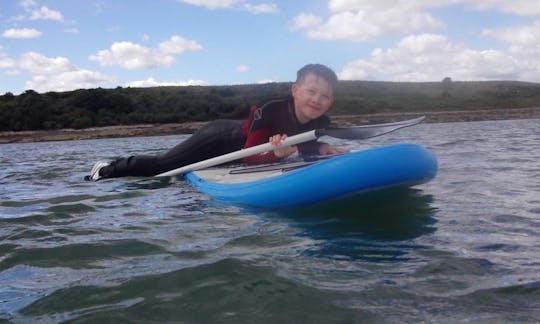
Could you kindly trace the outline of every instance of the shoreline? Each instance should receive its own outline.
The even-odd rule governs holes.
[[[207,122],[187,122],[186,123],[164,124],[123,125],[115,126],[97,127],[82,129],[68,129],[10,132],[0,132],[0,144],[57,141],[82,140],[121,137],[146,136],[156,136],[186,134],[192,134]],[[338,127],[348,127],[367,124],[392,122],[426,115],[426,123],[438,123],[520,119],[533,119],[540,118],[540,107],[528,108],[497,109],[483,110],[467,110],[432,112],[420,112],[386,113],[354,115],[331,115],[332,123]]]

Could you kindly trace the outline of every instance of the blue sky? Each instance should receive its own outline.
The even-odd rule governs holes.
[[[306,63],[323,63],[333,68],[341,79],[354,80],[415,81],[441,81],[445,76],[457,80],[515,80],[540,82],[540,0],[315,0],[309,1],[229,0],[0,0],[0,94],[7,92],[18,94],[29,89],[40,92],[73,90],[79,88],[175,85],[218,85],[293,81],[297,70]]]

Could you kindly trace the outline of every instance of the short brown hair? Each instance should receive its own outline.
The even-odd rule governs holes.
[[[333,70],[324,65],[320,64],[307,64],[299,70],[298,69],[296,83],[304,80],[305,76],[311,73],[324,79],[332,86],[333,90],[336,90],[336,85],[337,87],[338,80],[337,76]]]

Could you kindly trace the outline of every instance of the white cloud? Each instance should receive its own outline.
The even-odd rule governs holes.
[[[2,35],[2,37],[6,38],[15,39],[28,39],[37,38],[41,36],[42,34],[43,33],[35,29],[27,28],[22,28],[20,29],[9,29],[4,31]]]
[[[111,45],[110,49],[100,51],[95,55],[91,55],[88,59],[99,62],[100,65],[104,67],[119,66],[126,69],[140,69],[171,65],[175,60],[173,56],[136,44],[129,42],[116,42]]]
[[[532,52],[540,54],[540,20],[536,20],[532,25],[509,28],[491,29],[484,30],[481,35],[493,37],[500,40],[510,45],[510,52],[517,54],[522,53],[528,53]]]
[[[261,84],[272,83],[279,82],[278,78],[268,78],[266,79],[262,79],[258,81],[257,80],[257,84]]]
[[[323,20],[319,17],[311,14],[301,13],[295,17],[293,21],[292,28],[294,30],[306,29],[310,28],[315,27],[321,24]]]
[[[502,28],[494,30],[485,30],[481,33],[485,36],[493,37],[500,40],[508,45],[508,52],[515,60],[519,61],[519,66],[524,68],[520,73],[522,79],[538,82],[540,81],[540,20],[536,20],[532,25],[509,28]]]
[[[21,0],[20,2],[20,6],[26,9],[26,8],[30,8],[35,6],[38,4],[33,0]]]
[[[70,62],[67,58],[61,57],[50,58],[35,52],[27,52],[22,55],[18,63],[18,67],[32,74],[32,80],[27,81],[25,85],[26,89],[32,89],[38,92],[55,91],[66,91],[81,88],[90,88],[95,87],[105,82],[111,82],[115,79],[100,73],[78,68]]]
[[[256,14],[269,13],[273,13],[278,11],[277,5],[273,3],[269,3],[253,4],[244,0],[177,0],[178,2],[204,7],[211,10],[222,9],[236,9],[250,12]]]
[[[100,51],[96,54],[89,57],[90,60],[99,62],[102,67],[119,66],[126,69],[140,69],[153,68],[163,66],[169,66],[175,62],[175,57],[171,54],[180,54],[189,51],[201,51],[203,47],[196,42],[191,40],[187,40],[180,36],[175,35],[168,40],[159,44],[158,49],[150,48],[129,42],[116,42],[111,45],[110,49]]]
[[[417,0],[413,1],[401,0],[385,0],[381,1],[361,0],[328,0],[328,6],[329,10],[334,13],[338,12],[355,10],[378,11],[393,7],[414,7],[418,10],[425,8],[432,8],[456,5],[461,5],[471,10],[478,10],[482,11],[489,10],[496,10],[507,13],[510,13],[522,16],[533,16],[540,15],[540,2],[528,0],[484,0],[480,1],[476,0]]]
[[[147,87],[170,86],[189,86],[204,85],[208,85],[207,81],[199,80],[186,80],[182,81],[164,82],[159,82],[151,77],[145,80],[135,81],[130,82],[125,85],[128,87]]]
[[[534,62],[521,60],[510,53],[494,50],[473,50],[450,42],[446,36],[433,34],[410,35],[402,39],[395,47],[387,49],[375,49],[368,60],[358,60],[350,62],[340,71],[339,76],[343,80],[366,79],[381,79],[397,81],[439,81],[448,76],[456,80],[495,80],[506,79],[536,81],[540,81],[540,57],[536,56]]]
[[[61,21],[63,20],[63,16],[59,11],[53,10],[50,9],[44,6],[43,5],[40,9],[32,11],[30,17],[31,20],[48,20]]]
[[[293,21],[293,30],[302,31],[308,38],[323,40],[335,40],[366,41],[386,35],[403,35],[403,39],[393,47],[385,49],[375,49],[367,59],[360,59],[347,63],[339,74],[342,79],[384,79],[400,81],[436,81],[448,76],[458,80],[480,80],[511,79],[540,82],[540,19],[528,26],[484,30],[480,35],[495,38],[508,45],[507,50],[497,50],[490,48],[482,50],[468,48],[463,45],[451,42],[446,36],[427,33],[425,31],[444,27],[444,23],[433,16],[430,10],[459,5],[463,10],[476,11],[496,11],[512,15],[531,17],[540,16],[540,1],[520,0],[511,1],[505,0],[419,0],[415,1],[395,0],[374,1],[368,0],[328,0],[328,16],[317,16],[307,13],[299,14]]]
[[[169,54],[181,54],[185,52],[200,51],[203,49],[202,46],[195,41],[191,40],[187,40],[180,36],[174,34],[170,39],[159,44],[159,50],[164,53]]]
[[[390,8],[401,7],[405,7],[416,6],[426,1],[419,0],[413,1],[391,0],[374,1],[366,0],[328,0],[328,8],[331,12],[336,13],[350,11],[367,11],[371,12],[384,11]],[[435,0],[430,2],[436,2]]]
[[[236,71],[239,73],[245,73],[249,71],[249,67],[245,65],[239,65],[236,67]]]
[[[510,1],[506,0],[484,0],[480,1],[468,0],[461,0],[463,1],[458,1],[478,10],[489,10],[493,9],[498,10],[502,12],[514,14],[521,16],[540,16],[540,1],[522,0],[514,0]]]
[[[23,0],[18,3],[24,10],[26,14],[20,14],[12,17],[6,21],[11,22],[16,22],[30,20],[44,20],[63,21],[64,18],[61,12],[56,10],[51,9],[45,6],[41,6],[40,8],[37,8],[37,3],[32,0]]]
[[[3,51],[1,46],[0,49],[0,69],[12,69],[16,68],[16,62],[12,59],[5,53]]]
[[[178,0],[176,1],[180,2],[193,5],[207,7],[205,8],[212,9],[219,9],[230,8],[237,4],[238,3],[243,1],[241,0]]]
[[[415,32],[426,28],[433,29],[444,27],[444,23],[438,20],[428,12],[424,11],[417,1],[409,1],[391,0],[374,2],[370,0],[330,0],[329,5],[330,14],[326,21],[322,18],[308,13],[302,13],[293,19],[293,30],[303,30],[308,38],[324,40],[338,40],[367,41],[386,34],[403,34]]]
[[[41,54],[34,52],[28,52],[21,55],[19,62],[19,66],[33,74],[48,74],[61,73],[71,71],[76,69],[74,65],[70,63],[68,59],[64,57],[49,58]]]
[[[32,80],[25,82],[25,88],[34,90],[38,92],[59,91],[67,91],[79,89],[94,88],[106,82],[111,82],[114,80],[112,77],[106,76],[100,73],[82,69],[77,70],[51,75],[37,75],[33,76]]]
[[[431,9],[458,5],[470,10],[482,11],[493,10],[521,16],[540,16],[540,1],[522,0],[509,1],[505,0],[417,0],[413,1],[397,0],[374,1],[370,0],[328,0],[328,17],[322,17],[307,13],[301,13],[293,19],[293,30],[302,31],[308,38],[323,40],[335,40],[368,41],[384,35],[401,35],[439,29],[445,27],[444,23],[433,16],[429,11]]]
[[[12,69],[16,67],[16,64],[14,60],[8,57],[1,57],[0,55],[0,69]]]
[[[256,14],[270,13],[274,13],[278,11],[278,8],[276,4],[270,3],[266,3],[255,5],[247,3],[246,3],[242,5],[242,9],[249,12]]]

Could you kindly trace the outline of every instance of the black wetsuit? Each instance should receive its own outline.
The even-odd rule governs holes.
[[[110,165],[103,168],[99,171],[100,177],[107,178],[129,176],[152,176],[184,166],[241,149],[245,143],[245,139],[241,129],[241,121],[231,120],[217,120],[208,123],[186,140],[182,142],[163,154],[154,156],[144,155],[131,156],[127,158],[122,158],[112,162]]]
[[[268,142],[268,137],[277,134],[286,134],[290,136],[314,129],[328,127],[330,122],[328,117],[322,116],[305,124],[301,124],[297,119],[294,113],[294,102],[292,97],[283,99],[271,101],[259,108],[253,106],[249,117],[245,122],[234,120],[216,120],[208,123],[186,140],[163,154],[154,156],[144,155],[131,156],[127,158],[118,159],[99,171],[100,177],[107,178],[130,176],[152,176],[187,165],[256,145]],[[251,164],[272,162],[279,160],[271,151],[257,156],[247,157],[244,161]],[[305,154],[318,153],[319,142],[312,141],[298,145],[300,153]]]

